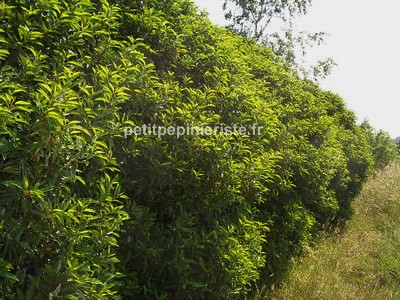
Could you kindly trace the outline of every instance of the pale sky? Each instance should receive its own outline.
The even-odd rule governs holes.
[[[349,109],[355,112],[360,123],[367,118],[375,129],[382,129],[388,132],[393,138],[400,135],[400,0],[382,0],[378,1],[366,0],[313,0],[312,5],[307,15],[297,20],[298,29],[314,32],[323,31],[331,35],[326,39],[326,45],[312,50],[309,58],[310,62],[317,58],[323,58],[332,57],[338,65],[334,69],[331,75],[320,84],[323,89],[332,91],[342,96],[346,102]],[[219,24],[226,24],[223,14],[222,7],[224,0],[195,0],[196,5],[207,11],[212,22]]]

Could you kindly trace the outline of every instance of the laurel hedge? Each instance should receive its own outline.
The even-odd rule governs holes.
[[[250,294],[257,284],[272,284],[283,275],[292,256],[299,255],[318,230],[351,215],[351,203],[372,171],[374,162],[371,141],[366,130],[356,124],[356,118],[338,95],[320,89],[315,83],[303,80],[269,49],[211,24],[190,1],[180,0],[167,1],[5,0],[0,5],[0,299],[238,299]],[[241,134],[237,131],[204,135],[127,135],[127,128],[148,126],[231,126],[235,124],[251,130],[255,123],[261,134]],[[391,146],[387,136],[374,140],[385,154]]]

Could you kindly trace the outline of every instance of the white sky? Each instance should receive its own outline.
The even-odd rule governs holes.
[[[400,135],[400,0],[395,0],[314,0],[307,15],[297,20],[298,29],[313,32],[323,31],[330,34],[326,41],[326,45],[310,51],[310,62],[316,58],[320,59],[332,57],[338,65],[334,69],[331,75],[321,83],[321,87],[339,94],[345,99],[348,107],[355,112],[360,123],[367,118],[375,129],[382,129],[388,132],[393,138]],[[219,24],[226,24],[222,8],[224,0],[195,0],[196,5],[207,11],[212,22]]]

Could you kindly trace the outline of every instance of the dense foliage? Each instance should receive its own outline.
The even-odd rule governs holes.
[[[381,130],[377,131],[367,122],[369,121],[365,121],[361,124],[361,128],[365,131],[367,138],[369,145],[370,143],[374,164],[374,169],[377,170],[382,169],[399,156],[399,150],[398,143],[389,136],[387,132]]]
[[[47,0],[32,1],[8,0],[0,3],[0,295],[4,299],[228,299],[243,298],[258,281],[273,283],[284,271],[291,257],[298,254],[310,241],[314,232],[337,219],[349,216],[351,202],[371,172],[373,163],[371,148],[364,130],[355,124],[354,114],[348,110],[339,96],[321,90],[313,83],[300,80],[294,72],[268,49],[212,25],[189,1]],[[160,136],[154,135],[126,136],[126,126],[142,126],[148,124],[163,126],[192,125],[197,126],[243,125],[250,130],[254,123],[263,128],[259,134],[220,133],[211,135]]]

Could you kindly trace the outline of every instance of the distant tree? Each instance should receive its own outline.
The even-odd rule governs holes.
[[[311,33],[309,32],[296,32],[294,29],[294,21],[297,16],[306,14],[311,4],[311,0],[274,0],[270,1],[264,0],[225,0],[223,7],[226,19],[232,22],[229,26],[230,29],[245,37],[253,38],[273,49],[275,53],[282,57],[293,67],[299,71],[306,77],[312,76],[314,80],[324,78],[330,74],[335,63],[331,58],[324,60],[318,61],[315,66],[307,67],[302,66],[299,62],[299,56],[305,56],[309,48],[323,43],[326,33],[322,32]],[[275,25],[280,25],[278,30],[272,29],[278,27]]]
[[[288,1],[276,0],[269,1],[263,0],[225,0],[223,8],[226,11],[225,18],[233,22],[232,27],[236,31],[241,34],[248,37],[255,38],[259,40],[263,38],[267,27],[271,24],[274,19],[279,19],[286,23],[290,24],[295,16],[307,13],[307,9],[311,3],[311,0],[292,0]],[[228,3],[232,3],[234,7],[229,6]]]
[[[369,142],[374,160],[374,169],[381,169],[391,163],[394,159],[398,158],[398,145],[395,140],[394,142],[391,138],[387,132],[381,130],[377,131],[371,126],[367,120],[363,120],[365,121],[360,125],[366,135],[368,143]]]

